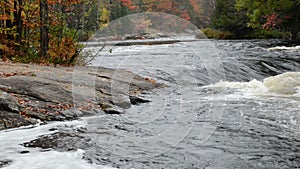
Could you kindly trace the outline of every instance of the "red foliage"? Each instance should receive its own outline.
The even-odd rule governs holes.
[[[263,29],[270,29],[268,28],[274,29],[277,25],[281,23],[281,20],[276,13],[272,13],[272,14],[265,16],[266,20],[265,24],[263,25]]]
[[[181,14],[181,18],[186,19],[184,20],[190,21],[191,19],[191,18],[187,12],[186,10],[185,12]]]
[[[124,6],[128,7],[132,5],[132,4],[131,0],[121,0],[121,4]]]
[[[122,6],[126,7],[130,10],[135,10],[139,7],[135,5],[134,5],[131,0],[120,0]]]
[[[131,7],[133,3],[132,2],[131,0],[121,0],[121,5],[129,8],[130,7]]]

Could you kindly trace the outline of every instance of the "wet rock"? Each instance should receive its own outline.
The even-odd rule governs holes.
[[[10,160],[0,160],[0,168],[2,168],[9,165],[9,164],[13,162]]]
[[[21,144],[25,147],[36,147],[41,148],[44,150],[54,149],[60,151],[74,151],[78,149],[82,149],[86,148],[90,146],[89,143],[90,140],[87,138],[85,138],[75,133],[66,133],[59,132],[49,135],[42,136],[34,140]]]
[[[123,126],[117,125],[115,125],[114,128],[119,130],[128,131],[130,131],[128,129]]]
[[[21,151],[18,153],[22,154],[26,154],[30,153],[30,151],[24,150],[25,151]]]
[[[103,111],[108,114],[123,114],[124,112],[124,110],[123,109],[116,106],[112,106],[108,108],[103,109],[105,110]]]
[[[149,100],[147,100],[138,96],[130,96],[129,99],[130,97],[130,101],[132,105],[137,105],[143,103],[147,103],[151,101]]]
[[[50,131],[57,131],[59,129],[55,128],[51,128],[51,129],[48,130]]]

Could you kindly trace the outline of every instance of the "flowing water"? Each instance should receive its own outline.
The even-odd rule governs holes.
[[[66,123],[55,123],[34,128],[0,132],[0,161],[6,160],[8,169],[27,168],[103,168],[107,167],[124,168],[217,168],[267,168],[300,168],[300,50],[296,47],[273,47],[283,45],[280,41],[253,40],[243,41],[213,41],[204,40],[199,41],[157,45],[109,46],[97,53],[97,56],[90,65],[114,68],[126,68],[142,76],[153,79],[157,82],[166,84],[164,88],[138,94],[152,102],[133,106],[121,115],[107,115],[103,114]],[[43,150],[39,148],[25,148],[19,144],[29,141],[43,134],[59,133],[68,133],[60,137],[60,144],[53,149]]]

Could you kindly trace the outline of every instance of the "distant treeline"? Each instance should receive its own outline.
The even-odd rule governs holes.
[[[274,38],[295,39],[299,39],[300,21],[299,23],[300,15],[300,0],[268,0],[264,1],[260,0],[216,0],[216,8],[211,19],[211,23],[208,27],[212,29],[204,29],[204,32],[209,36],[216,38]]]
[[[199,28],[201,28],[206,35],[213,38],[283,38],[294,39],[299,38],[299,12],[300,0],[275,0],[271,1],[251,0],[143,0],[0,0],[0,56],[3,60],[7,59],[24,62],[34,62],[60,64],[70,65],[74,63],[82,47],[78,42],[88,40],[90,36],[100,29],[107,26],[111,22],[121,17],[136,13],[147,12],[161,12],[175,15],[191,22]],[[145,23],[139,23],[145,26],[150,25],[149,20],[145,20]]]
[[[172,14],[187,20],[191,21],[200,27],[207,26],[210,21],[210,17],[215,6],[215,1],[207,0],[190,0],[186,1],[178,0],[0,0],[0,55],[3,60],[8,59],[16,61],[61,64],[69,65],[74,63],[82,47],[78,42],[86,40],[99,29],[106,26],[112,21],[124,16],[136,13],[145,12],[162,12]]]

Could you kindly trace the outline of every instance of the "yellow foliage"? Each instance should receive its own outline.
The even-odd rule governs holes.
[[[100,18],[99,17],[100,23],[100,28],[108,26],[110,17],[110,13],[108,9],[104,8],[102,8],[102,10]]]

